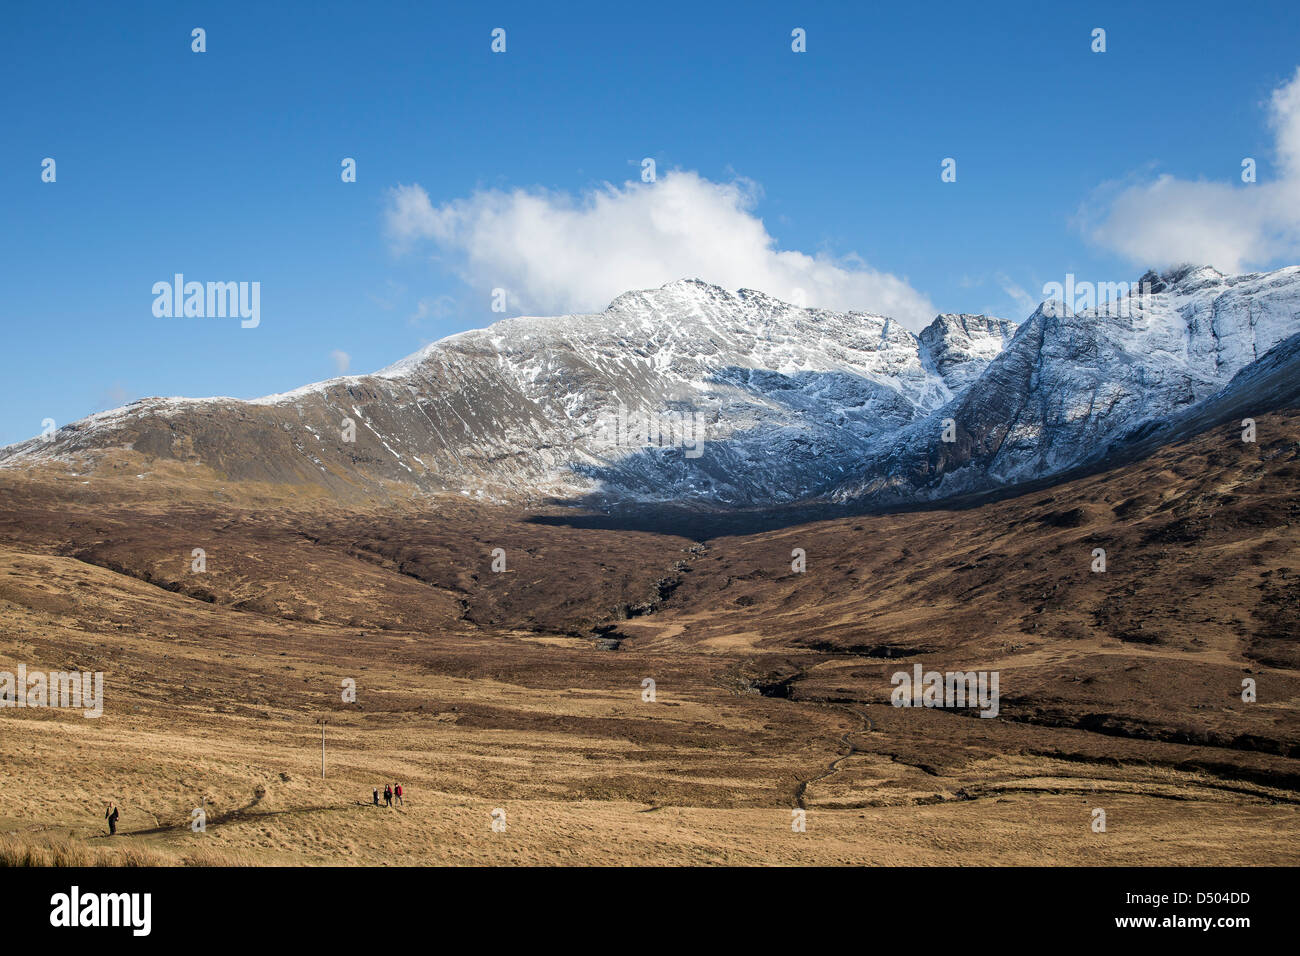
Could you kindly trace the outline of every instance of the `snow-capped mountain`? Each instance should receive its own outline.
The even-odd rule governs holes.
[[[932,368],[942,380],[951,395],[955,396],[973,382],[1014,337],[1017,327],[1015,323],[982,315],[954,314],[940,314],[920,335],[919,339]]]
[[[655,290],[623,294],[600,314],[517,318],[447,338],[373,375],[339,378],[263,399],[148,399],[65,426],[50,442],[35,440],[5,450],[9,463],[124,445],[144,454],[199,461],[234,479],[322,483],[334,489],[393,481],[496,498],[627,496],[740,504],[796,500],[844,479],[882,436],[922,417],[951,398],[951,392],[919,338],[887,317],[799,308],[754,291],[728,292],[700,281],[682,280]],[[964,365],[983,366],[1000,347],[1002,323],[988,348],[975,346],[982,333],[974,321],[961,346],[941,352],[947,375]]]
[[[950,404],[899,430],[860,463],[859,475],[833,491],[832,497],[894,503],[941,498],[1020,483],[1111,458],[1133,443],[1176,422],[1225,420],[1214,409],[1234,377],[1300,331],[1300,266],[1269,273],[1227,277],[1208,267],[1183,267],[1161,276],[1148,272],[1151,294],[1074,314],[1060,302],[1045,302],[1017,331],[1011,342]],[[1260,395],[1260,412],[1276,406],[1279,397]],[[943,441],[943,423],[952,422],[951,442]]]
[[[391,483],[497,499],[659,500],[714,506],[760,506],[812,499],[925,500],[1055,474],[1132,442],[1225,388],[1237,373],[1300,328],[1300,266],[1271,273],[1226,277],[1204,267],[1149,277],[1154,293],[1123,308],[1080,312],[1045,304],[1023,325],[985,316],[941,314],[918,337],[885,316],[799,308],[750,289],[732,293],[694,279],[622,295],[600,314],[510,319],[446,338],[378,373],[334,379],[263,399],[147,399],[67,425],[47,440],[38,438],[0,450],[0,466],[21,467],[55,458],[93,469],[95,458],[109,448],[203,465],[228,478],[324,486],[331,493],[375,493]],[[955,442],[941,441],[944,423],[951,418]]]

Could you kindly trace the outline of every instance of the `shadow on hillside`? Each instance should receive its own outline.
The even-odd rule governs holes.
[[[758,509],[712,509],[669,503],[611,502],[608,494],[594,493],[576,501],[550,501],[560,511],[528,518],[532,523],[604,530],[638,531],[679,536],[698,541],[727,536],[755,534],[813,522],[871,515],[965,510],[1002,500],[1043,491],[1063,483],[1121,467],[1149,456],[1163,446],[1188,439],[1214,428],[1232,427],[1234,441],[1242,419],[1286,408],[1300,407],[1300,333],[1285,340],[1251,365],[1240,371],[1225,388],[1169,419],[1147,422],[1127,434],[1117,435],[1087,461],[1075,467],[1043,478],[935,501],[919,501],[881,506],[870,501],[800,503]],[[638,454],[661,454],[658,450]]]
[[[1030,481],[934,501],[918,501],[880,505],[869,500],[849,502],[801,502],[758,509],[712,509],[675,503],[617,502],[607,493],[594,493],[574,501],[551,501],[558,511],[529,518],[530,522],[609,531],[640,531],[691,538],[696,541],[732,535],[751,535],[807,523],[869,515],[932,511],[960,511],[1033,493],[1147,458],[1163,446],[1186,440],[1214,428],[1231,427],[1236,432],[1242,419],[1289,407],[1300,407],[1300,336],[1298,332],[1240,371],[1220,390],[1169,419],[1150,421],[1127,433],[1115,436],[1091,458],[1071,469]],[[629,456],[633,467],[619,466],[618,475],[654,470],[636,466],[637,459],[655,456],[654,468],[662,467],[662,450],[653,449]],[[707,447],[726,456],[728,443],[710,441]],[[931,475],[927,484],[936,484],[940,475]],[[926,483],[917,487],[923,494]]]

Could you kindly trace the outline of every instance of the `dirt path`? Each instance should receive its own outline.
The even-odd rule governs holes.
[[[839,739],[839,746],[846,748],[846,752],[831,761],[824,772],[797,785],[794,792],[794,799],[799,809],[806,809],[805,801],[808,788],[813,784],[830,777],[840,769],[841,764],[855,754],[868,752],[858,749],[854,744],[852,738],[865,733],[873,732],[874,728],[869,716],[847,705],[814,701],[806,701],[820,706],[831,707],[842,710],[863,722],[862,729],[844,732]]]

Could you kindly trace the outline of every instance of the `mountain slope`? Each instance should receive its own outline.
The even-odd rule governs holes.
[[[1076,313],[1057,303],[1045,303],[1023,324],[967,314],[942,314],[918,337],[885,316],[799,308],[748,289],[733,293],[693,279],[622,295],[600,314],[515,318],[444,339],[376,374],[335,379],[262,399],[148,399],[65,426],[48,441],[36,439],[0,450],[0,466],[23,467],[55,460],[91,471],[109,449],[126,449],[142,459],[202,464],[228,479],[316,487],[336,496],[451,492],[497,500],[563,499],[606,508],[627,501],[673,502],[702,507],[763,507],[824,499],[894,506],[1046,479],[1134,447],[1196,408],[1187,422],[1222,419],[1214,404],[1232,379],[1300,329],[1300,267],[1228,278],[1207,267],[1185,268],[1147,277],[1151,292]]]
[[[891,443],[863,460],[859,476],[833,491],[835,499],[896,503],[932,499],[1014,485],[1107,459],[1155,432],[1170,438],[1174,421],[1216,423],[1226,419],[1229,398],[1237,409],[1242,396],[1225,391],[1233,378],[1300,331],[1300,266],[1271,273],[1226,277],[1208,268],[1177,270],[1152,282],[1153,294],[1129,300],[1124,308],[1110,307],[1072,313],[1060,303],[1044,303],[1018,330],[1011,344],[954,401],[898,431]],[[1290,399],[1275,381],[1272,393],[1256,395],[1260,413]],[[944,441],[944,421],[952,422],[951,441]],[[1270,364],[1295,358],[1271,357]]]
[[[374,375],[342,378],[254,401],[149,399],[66,426],[49,442],[33,440],[0,452],[9,465],[126,446],[146,456],[200,462],[233,479],[320,484],[335,493],[403,481],[428,491],[458,491],[486,497],[517,498],[532,494],[628,496],[738,505],[796,500],[842,478],[878,437],[928,413],[952,395],[942,375],[927,368],[918,338],[888,317],[798,308],[750,290],[731,293],[692,279],[654,290],[624,294],[598,315],[508,319],[483,330],[454,335]],[[1010,322],[988,320],[996,333],[962,330],[962,346],[943,353],[945,375],[976,374],[998,350]],[[355,442],[345,440],[345,420],[355,426]],[[930,341],[944,347],[943,332]]]

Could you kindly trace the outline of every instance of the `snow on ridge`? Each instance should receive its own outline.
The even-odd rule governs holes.
[[[49,445],[32,441],[32,455],[93,448],[105,442],[84,432],[215,405],[218,428],[267,427],[294,433],[297,450],[324,471],[318,454],[368,477],[507,495],[562,488],[620,496],[754,504],[828,493],[842,481],[857,495],[863,487],[903,487],[906,456],[927,452],[937,420],[952,413],[987,433],[1009,426],[1004,453],[991,463],[944,474],[940,490],[1043,473],[1107,435],[1116,435],[1201,393],[1255,357],[1300,320],[1300,266],[1278,272],[1226,278],[1206,268],[1166,272],[1158,292],[1122,317],[1101,308],[1050,316],[1042,307],[1024,324],[985,315],[943,313],[918,335],[884,315],[802,308],[752,290],[730,291],[693,279],[620,295],[602,312],[547,317],[519,316],[445,337],[374,374],[340,376],[261,398],[147,399],[67,425]],[[613,410],[636,415],[690,415],[707,426],[707,471],[663,444],[652,452],[637,440],[600,444]],[[349,461],[321,437],[337,416],[354,417],[371,452]],[[249,416],[249,406],[275,407],[283,411]]]
[[[345,375],[308,384],[286,392],[273,394],[253,399],[241,400],[243,404],[256,405],[272,405],[281,404],[316,394],[323,394],[331,388],[345,385],[362,383],[367,378],[376,377],[369,375]]]

